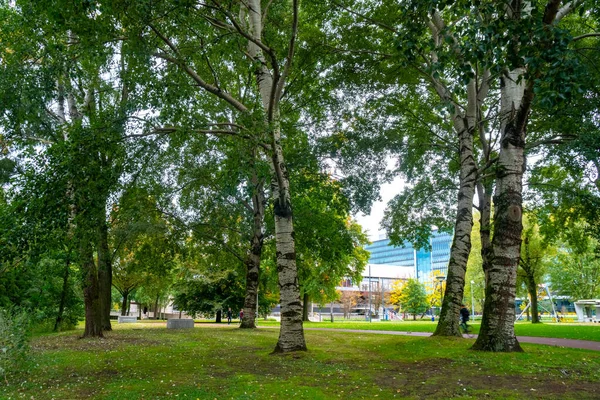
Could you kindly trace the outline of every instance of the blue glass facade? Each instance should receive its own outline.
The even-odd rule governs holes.
[[[391,245],[389,239],[384,239],[375,241],[364,248],[371,253],[369,263],[374,264],[383,264],[403,266],[412,266],[415,270],[415,276],[422,282],[430,281],[433,275],[442,275],[446,276],[450,254],[450,249],[452,241],[452,235],[447,233],[440,233],[435,230],[430,238],[431,252],[423,249],[416,250],[410,243],[406,242],[401,246],[396,247]]]

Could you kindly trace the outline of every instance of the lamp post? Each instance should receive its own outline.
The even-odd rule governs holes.
[[[368,316],[369,322],[373,322],[371,320],[371,266],[369,263],[369,305]]]
[[[474,301],[473,290],[473,286],[475,282],[472,280],[470,281],[471,285],[471,298],[472,314],[474,318],[475,313],[474,312]]]
[[[442,275],[439,275],[435,277],[437,281],[440,288],[440,316],[443,302],[443,282],[445,281],[446,277]]]

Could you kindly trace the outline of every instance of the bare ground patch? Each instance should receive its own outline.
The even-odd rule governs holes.
[[[480,368],[462,364],[458,361],[446,359],[440,359],[409,363],[393,363],[382,373],[375,376],[375,382],[379,387],[386,388],[392,393],[398,396],[418,399],[435,398],[452,398],[463,397],[486,398],[553,399],[598,399],[600,395],[600,383],[596,382],[591,383],[569,378],[561,379],[553,374],[532,376],[511,374],[490,374]]]
[[[157,345],[164,342],[137,336],[121,335],[123,334],[113,335],[108,333],[102,338],[82,338],[78,335],[47,336],[35,339],[31,344],[32,349],[35,351],[60,350],[94,351],[99,350],[104,350],[104,351],[117,349],[129,345]]]

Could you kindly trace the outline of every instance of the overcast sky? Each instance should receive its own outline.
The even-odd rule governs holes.
[[[383,217],[385,208],[386,208],[388,202],[395,196],[400,193],[403,186],[401,178],[396,178],[392,183],[382,185],[380,193],[382,200],[373,204],[371,211],[371,214],[367,215],[360,213],[354,217],[360,225],[361,224],[364,230],[367,231],[368,236],[371,241],[380,239],[380,235],[385,234],[385,231],[380,229],[380,223]]]

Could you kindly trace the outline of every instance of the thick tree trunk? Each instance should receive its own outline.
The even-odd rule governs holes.
[[[471,247],[471,234],[473,223],[473,200],[477,175],[477,169],[473,154],[473,133],[466,121],[455,121],[458,133],[459,141],[460,171],[457,213],[455,222],[454,237],[451,248],[446,287],[438,324],[434,333],[435,336],[453,336],[462,337],[459,326],[459,314],[464,293],[466,267]]]
[[[54,332],[58,332],[59,329],[62,322],[66,300],[67,293],[69,289],[68,281],[69,281],[71,259],[71,252],[69,249],[65,262],[65,267],[63,275],[63,282],[58,312],[53,330]]]
[[[216,322],[217,323],[221,323],[222,321],[222,312],[221,310],[217,310],[216,315],[215,323]]]
[[[256,328],[257,299],[262,249],[264,236],[263,231],[265,198],[263,184],[254,171],[253,172],[252,183],[254,188],[254,192],[252,197],[253,213],[253,235],[250,245],[250,251],[247,256],[245,261],[247,274],[246,275],[246,292],[243,310],[244,312],[240,328]]]
[[[83,337],[103,337],[102,328],[102,323],[100,311],[100,298],[97,268],[93,258],[91,243],[84,241],[80,247],[81,266],[84,273],[84,285],[83,289],[85,309],[85,327]]]
[[[111,294],[112,284],[112,266],[108,244],[108,228],[106,222],[102,221],[98,229],[98,272],[100,296],[102,327],[104,331],[108,331],[112,330],[110,319],[110,312],[112,308],[112,298]]]
[[[286,352],[306,350],[302,319],[302,307],[298,282],[292,214],[291,206],[289,199],[282,205],[281,196],[277,197],[274,210],[275,216],[277,263],[279,280],[281,313],[281,325],[279,339],[273,352]]]
[[[492,260],[488,278],[482,323],[479,335],[473,347],[477,350],[510,352],[515,351],[522,351],[514,332],[515,310],[516,277],[520,254],[522,226],[522,178],[525,167],[524,147],[525,143],[525,129],[533,96],[533,91],[531,86],[525,90],[525,79],[520,79],[526,70],[522,68],[517,68],[501,78],[501,112],[502,134],[497,167],[496,190],[494,198],[495,213],[494,218],[494,233],[492,241]]]

